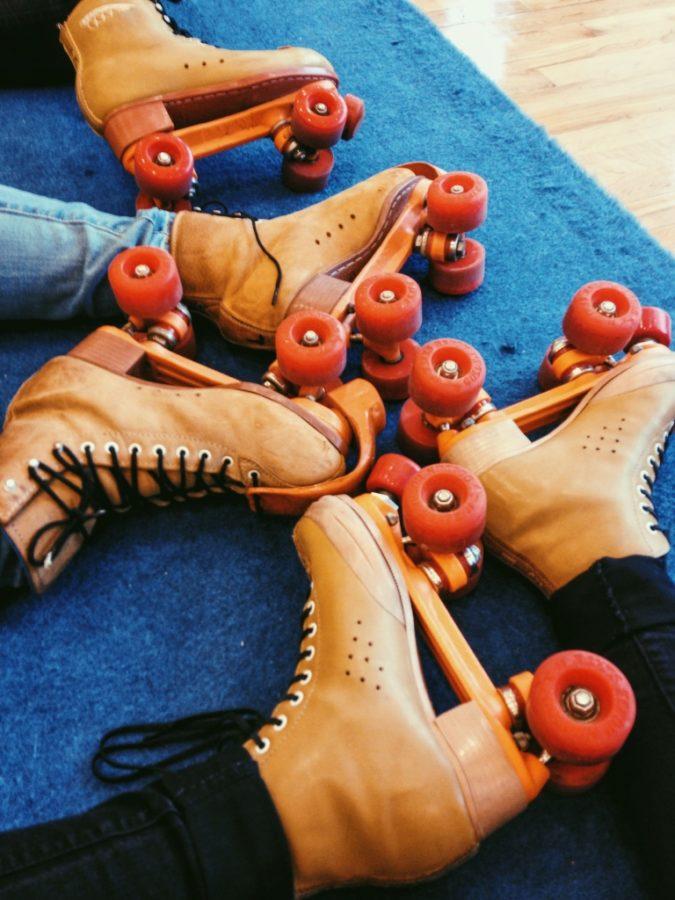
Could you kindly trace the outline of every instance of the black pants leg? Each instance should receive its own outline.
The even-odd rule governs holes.
[[[670,897],[675,887],[675,587],[666,572],[664,559],[631,557],[624,559],[603,559],[552,596],[554,620],[560,637],[567,646],[595,651],[607,657],[625,673],[633,688],[637,701],[637,715],[634,730],[610,771],[627,803],[658,891]]]
[[[145,789],[118,796],[84,814],[0,835],[0,897],[4,900],[122,900],[152,898],[159,900],[192,900],[230,897],[242,900],[293,898],[293,879],[288,846],[273,803],[253,761],[240,746],[232,746],[203,763],[167,775]]]
[[[74,80],[73,67],[59,42],[57,25],[66,18],[75,5],[75,0],[0,0],[0,87],[37,87],[68,83]]]

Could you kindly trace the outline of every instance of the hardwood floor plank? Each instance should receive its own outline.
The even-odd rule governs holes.
[[[417,0],[417,4],[437,25],[445,36],[467,55],[573,155],[610,192],[619,198],[670,249],[675,251],[675,0]]]

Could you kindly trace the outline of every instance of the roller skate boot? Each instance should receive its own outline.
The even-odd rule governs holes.
[[[503,560],[519,570],[549,596],[601,558],[637,555],[657,558],[666,555],[670,546],[656,519],[651,493],[675,415],[675,355],[667,346],[671,329],[665,311],[641,307],[633,293],[619,285],[597,281],[585,286],[575,296],[564,320],[565,337],[550,346],[540,373],[540,381],[552,386],[537,396],[497,411],[483,387],[486,366],[478,353],[466,343],[450,340],[433,341],[420,351],[412,377],[408,419],[402,418],[400,436],[407,447],[425,449],[432,440],[441,460],[465,466],[480,478],[489,499],[485,542]],[[567,418],[553,431],[533,442],[525,434],[555,421],[567,413]],[[615,358],[623,347],[626,355]]]
[[[379,495],[366,495],[355,502],[345,497],[326,497],[311,507],[295,529],[296,546],[313,585],[304,613],[299,665],[286,697],[247,744],[274,801],[291,848],[297,895],[358,882],[392,886],[430,878],[471,855],[485,837],[525,808],[547,782],[550,756],[534,738],[528,751],[520,750],[511,730],[536,731],[540,740],[561,756],[610,756],[621,746],[632,725],[635,704],[628,684],[613,666],[593,654],[559,655],[546,661],[535,676],[521,672],[503,692],[495,688],[447,613],[435,626],[444,639],[447,666],[461,705],[436,717],[420,671],[412,613],[422,611],[433,592],[425,593],[425,576],[408,559],[395,527],[389,523],[394,508]],[[611,722],[589,724],[562,709],[556,689],[583,665],[589,685],[612,693],[617,702]],[[551,689],[551,668],[561,678]]]
[[[144,0],[110,3],[105,0],[81,0],[61,28],[61,41],[75,67],[77,99],[88,124],[105,138],[127,171],[134,174],[141,191],[139,206],[157,205],[183,209],[195,177],[195,159],[269,136],[283,157],[283,177],[288,186],[297,190],[319,190],[326,184],[334,163],[331,147],[341,139],[352,138],[364,115],[364,103],[354,96],[342,97],[337,90],[338,78],[330,63],[315,50],[287,46],[276,50],[235,51],[204,44],[178,27],[159,2]]]
[[[485,256],[481,244],[466,237],[465,232],[481,224],[487,213],[487,186],[479,176],[461,172],[445,173],[428,163],[411,163],[385,171],[340,194],[297,213],[264,222],[182,211],[173,225],[171,244],[189,304],[214,319],[227,339],[252,347],[276,347],[278,358],[266,374],[267,384],[286,394],[340,375],[339,360],[350,340],[363,343],[362,370],[386,400],[406,397],[408,380],[418,346],[412,337],[421,325],[421,293],[416,281],[398,272],[415,251],[429,258],[431,284],[443,293],[459,295],[473,290],[483,282]]]
[[[167,338],[180,326],[161,320],[145,333],[130,333],[108,326],[100,328],[66,355],[52,360],[22,386],[10,406],[0,440],[0,527],[20,558],[28,583],[38,592],[49,586],[79,549],[99,521],[112,512],[124,512],[147,501],[161,506],[230,490],[246,495],[252,509],[275,513],[298,514],[323,493],[357,490],[374,458],[375,436],[384,425],[384,409],[373,387],[360,379],[336,388],[320,403],[304,398],[289,400],[259,385],[243,383],[167,350]],[[358,460],[349,473],[344,462],[353,439],[358,446]],[[3,567],[11,562],[3,551]]]
[[[311,592],[302,614],[302,631],[298,665],[287,692],[269,715],[244,709],[199,715],[151,730],[127,725],[106,734],[94,759],[94,771],[105,781],[125,780],[149,771],[139,763],[139,752],[174,746],[184,724],[187,753],[198,754],[206,746],[241,735],[270,793],[289,844],[297,896],[357,883],[391,886],[431,879],[473,854],[482,840],[525,808],[536,797],[561,764],[576,775],[577,790],[599,778],[630,732],[636,710],[631,689],[622,674],[605,660],[591,653],[559,653],[543,662],[536,672],[515,674],[502,689],[494,685],[452,619],[423,568],[409,554],[410,540],[404,539],[397,505],[385,494],[404,486],[403,510],[419,537],[425,527],[409,498],[429,488],[429,476],[404,466],[400,458],[379,468],[377,490],[353,500],[345,496],[324,497],[309,508],[294,530],[297,551],[311,581]],[[417,652],[413,610],[461,703],[437,717],[428,698]],[[454,541],[473,516],[459,509],[444,511],[454,523]],[[457,466],[442,466],[434,473],[459,488]],[[602,697],[603,713],[592,718],[581,713],[585,703],[596,703]],[[480,495],[480,483],[468,472],[459,479]],[[174,757],[154,761],[164,769]]]

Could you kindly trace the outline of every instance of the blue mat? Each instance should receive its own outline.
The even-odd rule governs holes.
[[[7,829],[77,812],[112,794],[91,776],[88,761],[101,733],[115,724],[180,716],[201,709],[243,704],[269,709],[287,685],[295,663],[306,583],[291,546],[289,521],[257,518],[235,497],[112,519],[43,598],[26,596],[0,608],[0,828]],[[490,218],[481,231],[488,255],[488,280],[477,293],[456,303],[427,290],[422,339],[451,335],[471,341],[486,358],[492,391],[501,405],[535,391],[535,373],[547,342],[558,334],[563,311],[574,290],[585,281],[604,278],[625,282],[647,303],[673,309],[674,262],[622,208],[609,198],[404,0],[319,0],[299,5],[293,0],[250,0],[244,5],[205,0],[178,8],[180,23],[207,40],[241,48],[296,43],[316,47],[333,60],[346,89],[366,98],[369,114],[357,141],[339,148],[335,172],[327,193],[338,191],[389,165],[412,159],[429,159],[443,167],[476,170],[488,180],[491,192]],[[591,794],[570,800],[546,792],[533,807],[486,842],[477,857],[437,882],[395,893],[408,898],[639,897],[647,892],[626,822],[604,783]],[[127,213],[135,192],[104,144],[84,124],[70,89],[1,93],[0,181],[35,192],[87,202],[111,212]],[[516,671],[534,667],[557,647],[540,595],[522,579],[491,559],[477,592],[453,607],[460,625],[497,683]],[[230,206],[268,217],[302,207],[307,200],[284,191],[278,180],[278,160],[268,144],[244,148],[200,165],[202,185]],[[4,409],[23,380],[53,355],[66,351],[92,328],[88,322],[58,326],[0,324],[0,409]],[[211,332],[202,334],[201,359],[239,376],[258,379],[266,358],[223,345]],[[674,466],[667,463],[656,493],[657,508],[673,517]],[[439,709],[454,701],[427,653],[424,660],[432,695]],[[392,450],[396,409],[380,448]],[[350,890],[341,897],[382,896],[382,892]]]

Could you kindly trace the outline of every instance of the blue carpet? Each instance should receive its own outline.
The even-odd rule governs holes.
[[[151,510],[110,522],[44,598],[24,596],[0,609],[0,828],[20,826],[79,811],[112,794],[91,777],[88,761],[101,732],[114,724],[184,715],[196,710],[246,703],[268,709],[286,687],[297,653],[299,612],[305,596],[305,580],[291,546],[289,521],[255,518],[236,497],[163,511]],[[474,170],[486,177],[491,189],[490,217],[481,231],[488,253],[487,283],[470,298],[453,303],[427,290],[422,339],[450,335],[471,341],[486,357],[492,390],[501,405],[535,391],[535,373],[547,342],[558,334],[563,310],[576,287],[591,279],[613,279],[630,285],[645,303],[673,308],[674,262],[627,213],[609,198],[404,0],[318,0],[300,5],[292,0],[248,0],[242,13],[238,4],[205,0],[178,8],[181,24],[208,40],[241,48],[296,43],[317,47],[334,61],[346,89],[367,98],[368,118],[356,142],[341,146],[329,194],[390,165],[410,159],[430,159],[442,167]],[[438,882],[395,893],[410,898],[639,897],[647,890],[626,823],[604,784],[589,795],[569,800],[546,792],[526,813],[487,841],[477,857]],[[1,93],[0,181],[31,191],[90,203],[113,213],[131,210],[134,189],[105,146],[84,124],[70,89]],[[537,663],[557,648],[546,611],[534,587],[492,560],[476,593],[453,607],[458,621],[496,682]],[[230,205],[267,217],[300,208],[306,201],[281,188],[272,146],[258,145],[207,161],[200,168],[203,186]],[[6,406],[22,381],[53,355],[65,351],[92,328],[87,322],[58,326],[0,326],[0,410]],[[204,333],[200,358],[235,374],[255,379],[263,372],[264,359],[223,345],[212,333]],[[672,517],[675,479],[667,463],[656,496],[657,508]],[[432,694],[439,708],[452,700],[429,656],[424,659]],[[393,408],[381,450],[392,449],[396,415]],[[352,890],[341,897],[383,896],[381,892]]]

